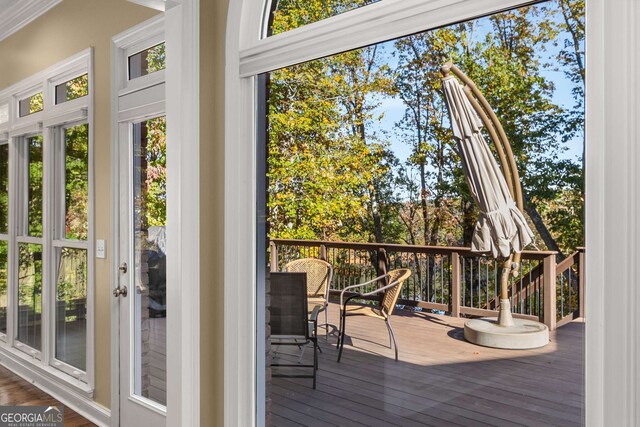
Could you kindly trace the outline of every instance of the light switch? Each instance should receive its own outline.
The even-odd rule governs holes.
[[[97,239],[99,240],[96,240],[96,258],[102,258],[102,259],[106,258],[106,240],[101,239]]]

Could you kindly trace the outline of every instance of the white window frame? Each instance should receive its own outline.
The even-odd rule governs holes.
[[[14,138],[14,142],[16,157],[13,161],[16,173],[10,177],[10,182],[15,181],[17,189],[15,196],[10,198],[14,205],[15,219],[14,226],[9,231],[9,237],[14,239],[15,243],[9,252],[9,258],[15,258],[15,267],[13,274],[9,274],[10,287],[14,288],[11,315],[15,326],[12,331],[14,348],[41,362],[46,363],[43,359],[43,353],[47,353],[46,349],[47,337],[43,330],[41,330],[40,350],[31,347],[18,339],[19,289],[18,277],[19,273],[18,260],[16,254],[18,253],[20,244],[33,244],[42,246],[41,260],[42,264],[41,303],[42,305],[41,324],[46,325],[48,318],[48,309],[45,299],[48,294],[46,263],[48,253],[45,241],[46,226],[44,224],[47,212],[46,207],[46,187],[45,146],[44,135],[41,130],[36,130]],[[28,144],[30,139],[42,135],[43,192],[42,197],[42,226],[43,232],[41,236],[29,236],[28,231],[28,205],[27,191],[29,183],[28,174],[29,167]]]
[[[636,0],[620,0],[606,8],[604,0],[587,0],[586,179],[586,274],[589,280],[586,290],[586,326],[585,413],[587,426],[616,425],[636,425],[640,420],[635,408],[640,404],[640,375],[637,363],[640,353],[636,310],[640,303],[636,280],[640,272],[638,241],[640,237],[637,216],[640,206],[640,173],[635,165],[640,164],[640,151],[636,143],[640,93],[636,75],[639,68],[640,6]],[[225,307],[232,307],[235,301],[242,300],[246,307],[256,307],[258,300],[256,293],[256,113],[257,75],[270,70],[444,25],[531,3],[526,0],[386,0],[268,38],[262,38],[270,1],[240,0],[230,3],[226,36],[225,117],[225,192],[224,285]],[[255,310],[225,310],[225,426],[260,426],[263,404],[256,394],[262,375],[263,342],[256,332],[257,315]],[[606,291],[606,285],[617,288]]]
[[[95,377],[94,298],[95,293],[94,240],[93,110],[94,91],[93,68],[93,50],[89,48],[0,91],[0,100],[9,100],[9,122],[0,126],[0,139],[5,135],[9,145],[9,198],[10,202],[9,223],[9,297],[11,309],[8,318],[7,335],[0,342],[0,355],[4,364],[15,371],[38,382],[58,395],[65,395],[90,399],[93,394]],[[54,184],[54,151],[61,132],[70,125],[88,123],[89,166],[88,239],[82,246],[87,249],[87,309],[86,372],[55,360],[55,282],[53,248],[56,244],[53,239],[53,208],[59,192]],[[19,242],[41,244],[43,248],[42,324],[41,351],[37,351],[17,341],[17,278],[18,270],[17,251]],[[22,190],[25,184],[25,152],[27,138],[39,134],[43,135],[43,237],[26,236],[18,228],[22,221],[17,217],[21,214],[25,215],[24,207],[18,206],[25,199]],[[88,95],[60,104],[55,104],[55,85],[87,73],[89,89]],[[39,91],[43,91],[43,111],[19,118],[19,101]]]
[[[88,304],[90,292],[89,279],[93,276],[92,272],[93,264],[90,254],[93,249],[89,237],[93,231],[89,221],[87,240],[76,240],[66,239],[65,227],[66,223],[65,188],[66,153],[64,148],[65,140],[65,131],[70,128],[89,124],[85,119],[81,121],[65,123],[51,129],[52,145],[48,152],[49,156],[47,160],[54,168],[50,167],[51,172],[48,176],[50,180],[50,189],[52,196],[49,205],[48,225],[51,231],[50,248],[50,261],[48,273],[51,281],[51,290],[47,301],[52,310],[49,335],[56,339],[56,312],[57,304],[56,293],[57,279],[56,275],[57,267],[55,251],[64,248],[87,250],[87,330],[89,330],[89,321]],[[56,358],[55,353],[55,341],[52,342],[53,347],[50,358],[50,363],[56,368],[84,382],[88,382],[88,376],[86,372],[63,361]],[[91,176],[93,168],[89,167],[88,176],[88,206],[93,199],[93,189]],[[89,141],[89,164],[91,163],[92,153]],[[59,237],[61,227],[63,237]],[[90,207],[89,212],[89,218],[92,210]],[[86,343],[87,347],[89,342],[87,337]],[[88,132],[92,132],[90,126]]]

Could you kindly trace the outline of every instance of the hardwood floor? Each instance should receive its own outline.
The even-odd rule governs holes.
[[[578,426],[582,424],[583,404],[583,345],[584,323],[573,322],[551,333],[551,342],[543,348],[531,350],[497,350],[473,345],[463,339],[464,320],[428,313],[401,313],[391,317],[399,348],[399,362],[394,361],[384,321],[354,316],[347,319],[347,337],[341,362],[337,363],[335,328],[326,342],[323,329],[319,331],[321,349],[317,389],[313,390],[309,379],[273,378],[271,387],[272,409],[272,425],[277,426],[313,426],[318,425],[357,426],[424,426],[512,426],[517,425],[540,426]],[[330,323],[337,324],[337,305],[330,306]],[[309,358],[313,351],[306,349],[304,359]]]
[[[32,406],[64,406],[59,402],[36,387],[8,370],[4,367],[0,365],[0,405],[4,406],[9,405]],[[69,408],[65,406],[64,408],[64,423],[65,427],[75,427],[96,426],[94,424]]]

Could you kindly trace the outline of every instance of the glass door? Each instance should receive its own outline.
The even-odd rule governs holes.
[[[167,396],[166,381],[166,321],[167,317],[166,297],[166,122],[164,115],[120,125],[120,204],[119,281],[113,295],[120,300],[120,391],[121,425],[165,425]]]

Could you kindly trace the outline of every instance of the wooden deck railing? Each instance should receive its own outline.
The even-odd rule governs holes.
[[[496,304],[499,287],[499,265],[494,259],[472,253],[470,248],[460,247],[417,246],[390,244],[337,242],[302,240],[272,239],[270,245],[270,270],[279,272],[287,262],[303,257],[316,257],[329,261],[335,269],[331,293],[335,294],[347,286],[369,280],[390,270],[403,267],[412,269],[413,273],[406,283],[398,303],[402,305],[445,312],[453,316],[497,316]],[[584,250],[580,249],[559,265],[555,264],[555,251],[523,251],[521,274],[516,278],[511,279],[511,302],[514,316],[539,320],[545,323],[552,330],[583,314],[583,282]]]

